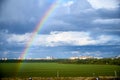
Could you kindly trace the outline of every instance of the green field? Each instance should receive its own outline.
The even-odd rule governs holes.
[[[89,77],[104,76],[114,76],[115,74],[116,73],[114,72],[115,70],[118,76],[120,73],[120,66],[112,65],[97,65],[81,64],[67,64],[51,63],[22,63],[22,65],[20,69],[19,67],[19,63],[0,63],[0,76],[3,77],[31,77],[29,76],[36,77],[57,77],[55,76],[64,77]]]

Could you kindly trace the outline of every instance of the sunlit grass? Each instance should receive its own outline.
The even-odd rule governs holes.
[[[119,73],[120,75],[120,66],[112,65],[90,65],[84,64],[86,65],[80,64],[66,64],[50,63],[22,63],[22,65],[18,70],[18,65],[20,64],[16,63],[1,63],[0,66],[1,76],[4,77],[16,77],[14,76],[21,77],[27,77],[31,76],[36,77],[57,77],[55,76],[64,77],[79,77],[81,76],[86,77],[101,76],[113,76],[115,75],[114,71],[116,71],[118,75]]]

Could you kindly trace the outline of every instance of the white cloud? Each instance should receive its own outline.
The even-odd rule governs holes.
[[[94,23],[96,23],[99,24],[97,23],[102,24],[119,24],[120,23],[120,19],[97,19],[92,22]]]
[[[71,6],[75,5],[74,4],[74,1],[70,0],[69,1],[65,1],[59,0],[58,5],[59,10],[58,8],[59,11],[58,12],[60,11],[60,14],[67,14],[71,14]],[[62,12],[63,13],[61,13],[61,12]],[[57,15],[58,15],[58,14],[57,13]]]
[[[44,6],[46,2],[44,1],[39,0],[38,3],[39,8],[40,7]]]
[[[29,41],[31,34],[32,33],[28,33],[24,34],[21,34],[23,35],[17,34],[9,34],[8,37],[7,41],[10,43],[17,43],[24,44],[28,41]]]
[[[55,19],[53,20],[49,22],[48,22],[47,26],[54,25],[52,26],[62,25],[66,26],[70,26],[71,24],[63,21],[61,20],[57,20]]]
[[[65,3],[64,2],[63,6],[68,7],[69,7],[74,4],[74,1],[69,1]]]
[[[74,1],[72,0],[67,1],[59,0],[57,2],[57,3],[59,7],[64,6],[65,7],[69,7],[73,5],[74,3]]]
[[[98,9],[102,8],[107,9],[114,9],[118,7],[119,5],[119,0],[88,0],[88,1],[94,9]]]
[[[92,37],[90,33],[86,32],[81,32],[73,31],[63,32],[54,31],[54,32],[49,33],[51,34],[41,34],[37,35],[35,39],[32,44],[32,46],[52,46],[50,47],[54,46],[52,47],[57,46],[62,46],[69,45],[73,46],[78,45],[78,46],[87,45],[101,45],[106,44],[106,45],[119,43],[120,37],[116,36],[108,35],[103,35],[97,36],[95,39],[93,36]],[[10,34],[7,40],[10,43],[17,44],[15,43],[20,44],[27,44],[30,38],[31,33],[27,33],[23,35],[20,35]],[[109,43],[110,42],[112,43]]]
[[[92,44],[93,42],[90,36],[89,35],[91,34],[84,32],[76,32],[71,31],[67,32],[52,32],[50,36],[49,34],[49,38],[48,36],[47,40],[52,46],[57,45],[67,45],[65,44],[70,45],[81,45]]]
[[[119,42],[120,44],[120,37],[113,35],[115,36],[111,35],[101,35],[98,37],[97,38],[95,41],[95,44],[102,45],[117,45],[115,44],[120,45]]]

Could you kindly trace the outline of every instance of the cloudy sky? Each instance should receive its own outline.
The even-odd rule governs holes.
[[[112,57],[120,55],[120,0],[0,0],[0,58],[4,57],[11,58],[19,58],[22,53],[26,45],[30,40],[34,30],[44,15],[52,4],[56,3],[55,9],[52,12],[48,17],[44,24],[34,39],[27,53],[24,57],[29,58],[43,58],[47,56],[52,56],[56,58],[68,58],[72,56],[86,56],[107,57]]]

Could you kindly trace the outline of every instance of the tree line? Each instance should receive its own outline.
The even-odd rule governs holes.
[[[42,62],[40,63],[47,62],[53,62],[54,63],[55,62],[63,64],[104,64],[108,65],[106,64],[113,65],[120,65],[120,58],[105,58],[101,59],[72,59],[74,60],[68,59],[59,59],[45,60],[31,60],[33,59],[29,60],[16,60],[12,59],[4,60],[0,60],[0,63],[21,63],[22,62],[27,63],[31,63],[31,62],[35,63],[39,63]]]

